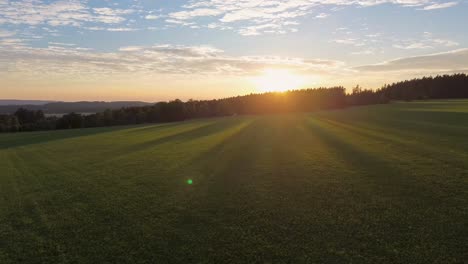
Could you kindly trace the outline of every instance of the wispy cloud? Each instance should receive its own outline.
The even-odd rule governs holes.
[[[191,23],[196,23],[202,27],[206,27],[205,22],[200,21],[199,18],[207,18],[210,23],[215,22],[236,25],[231,28],[243,35],[260,35],[266,33],[282,33],[294,31],[289,29],[291,20],[313,14],[317,18],[324,18],[329,17],[330,13],[316,12],[325,6],[330,6],[332,12],[334,8],[341,6],[355,6],[368,7],[387,3],[409,7],[422,7],[426,10],[430,9],[450,7],[456,4],[456,2],[451,2],[442,4],[429,0],[364,0],[360,1],[348,0],[304,0],[282,1],[236,0],[208,0],[196,1],[194,0],[183,6],[183,10],[170,13],[166,15],[173,21],[191,21],[186,23],[179,22],[180,25],[189,25]],[[277,25],[273,30],[271,26],[262,31],[261,25]]]
[[[76,46],[76,44],[70,43],[54,42],[48,42],[49,45],[58,46],[65,46],[67,47],[72,46]]]
[[[85,27],[85,29],[93,31],[101,31],[118,32],[128,32],[136,31],[140,30],[136,28],[122,27],[89,27]]]
[[[440,9],[452,7],[458,5],[458,2],[448,2],[444,3],[434,3],[425,7],[421,9],[423,10],[429,10]]]
[[[161,18],[161,16],[157,15],[147,15],[146,14],[145,19],[150,20],[155,20]]]
[[[296,58],[273,56],[228,56],[222,50],[208,46],[161,45],[147,46],[134,46],[122,47],[116,52],[101,52],[91,51],[74,46],[68,46],[61,43],[45,48],[33,48],[25,46],[10,49],[8,42],[4,45],[0,44],[0,60],[6,63],[11,72],[22,74],[44,77],[52,75],[65,75],[75,78],[82,76],[94,77],[117,76],[136,74],[142,76],[148,76],[165,74],[196,75],[252,75],[260,72],[266,68],[281,68],[303,73],[324,74],[337,71],[345,65],[340,61],[317,59],[309,60],[301,58]]]
[[[130,9],[96,8],[91,8],[86,5],[87,1],[71,0],[61,0],[48,3],[40,0],[23,0],[21,1],[0,1],[0,24],[19,24],[34,25],[47,24],[51,26],[80,26],[86,23],[94,23],[115,24],[123,22],[127,19],[124,16],[132,13],[136,10]]]
[[[341,39],[336,39],[332,41],[332,42],[340,44],[356,46],[356,47],[360,47],[365,45],[365,43],[362,39],[352,38],[345,38]]]
[[[460,71],[460,72],[468,70],[468,49],[460,49],[447,52],[431,54],[430,55],[407,57],[376,64],[357,67],[356,69],[362,71],[376,72],[391,71],[415,71],[420,73],[431,72],[443,72],[448,71],[453,72]]]
[[[424,32],[422,36],[418,39],[414,39],[398,40],[393,45],[394,48],[410,50],[411,49],[431,49],[441,47],[454,47],[459,45],[459,43],[455,41],[446,39],[435,38],[432,33],[428,32]]]
[[[325,13],[321,13],[315,16],[317,18],[326,18],[330,16],[330,14]]]
[[[0,30],[0,38],[10,37],[16,34],[16,32],[13,32],[4,30]]]
[[[366,55],[375,54],[377,50],[382,50],[384,44],[394,48],[403,50],[434,49],[452,48],[460,45],[459,43],[453,40],[440,38],[429,32],[425,32],[413,38],[400,38],[392,34],[376,33],[354,33],[350,31],[348,32],[344,30],[339,30],[336,35],[342,37],[329,41],[338,44],[363,49],[359,51],[352,51],[351,54],[357,55],[355,54]]]

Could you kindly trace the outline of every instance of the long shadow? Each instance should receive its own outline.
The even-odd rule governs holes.
[[[58,130],[49,131],[33,132],[10,133],[0,134],[0,149],[4,149],[20,147],[30,145],[45,143],[53,141],[89,136],[106,133],[110,133],[123,130],[129,129],[129,126],[119,126],[115,127],[90,128],[82,129]]]
[[[421,155],[421,150],[423,150],[434,153],[438,153],[442,150],[449,152],[455,153],[453,146],[446,146],[442,144],[431,144],[432,137],[436,136],[440,139],[442,134],[445,136],[456,133],[466,135],[462,129],[456,129],[458,130],[444,133],[435,133],[432,130],[426,131],[426,134],[418,133],[410,133],[404,130],[399,130],[391,128],[385,128],[373,129],[369,127],[365,127],[360,125],[353,125],[335,121],[330,119],[321,118],[322,121],[334,126],[351,132],[357,135],[375,140],[376,141],[386,143],[392,143],[400,147],[411,148],[415,151],[416,155]],[[459,150],[456,153],[461,156],[466,156],[463,150],[463,142],[457,145]]]
[[[170,128],[187,125],[190,124],[202,122],[217,122],[217,121],[230,118],[231,117],[212,117],[210,118],[198,118],[181,121],[166,123],[157,123],[134,128],[128,130],[129,135],[130,134],[135,133],[142,133],[152,132],[152,130],[156,130]],[[242,116],[245,117],[247,116]]]
[[[158,123],[146,125],[140,127],[136,127],[131,129],[127,129],[129,130],[125,132],[129,133],[128,134],[152,132],[154,130],[164,129],[168,128],[172,128],[189,124],[199,121],[201,120],[197,119],[191,119],[193,120],[182,121],[167,123]]]
[[[180,185],[185,184],[179,179],[185,175],[193,179],[194,185],[189,188],[178,187],[170,194],[171,198],[178,206],[175,212],[178,216],[175,225],[203,237],[210,237],[211,240],[215,239],[217,227],[207,231],[205,226],[209,226],[211,220],[219,221],[223,219],[232,221],[240,215],[230,215],[234,212],[225,206],[237,208],[241,205],[237,203],[246,198],[242,192],[245,189],[243,184],[254,180],[242,174],[242,171],[249,170],[256,162],[251,152],[245,151],[238,151],[247,149],[256,135],[258,129],[262,123],[257,120],[250,120],[207,150],[199,153],[185,164],[179,167],[171,173],[175,176],[175,184]],[[222,216],[218,216],[214,219],[206,216],[215,214],[220,210],[224,211]],[[179,244],[183,241],[177,239],[168,242],[171,244]],[[236,204],[229,204],[229,202],[236,202]],[[229,225],[228,221],[224,224]]]
[[[449,178],[441,176],[427,168],[427,163],[421,164],[414,164],[414,158],[421,159],[421,156],[429,156],[433,154],[420,154],[408,155],[408,151],[392,151],[393,155],[401,154],[401,157],[389,159],[385,158],[385,151],[377,152],[373,153],[366,150],[366,147],[360,148],[360,139],[366,139],[355,132],[347,131],[342,128],[338,130],[331,129],[317,120],[313,120],[316,122],[309,122],[310,128],[323,139],[326,144],[333,148],[336,154],[340,159],[358,172],[363,172],[357,175],[362,179],[366,179],[365,183],[372,183],[372,188],[382,192],[382,194],[390,195],[394,198],[407,201],[414,201],[417,203],[421,201],[431,202],[435,204],[446,198],[446,194],[440,186],[450,186]],[[357,142],[351,143],[339,132],[350,133],[357,136]],[[460,166],[456,159],[452,158],[450,161],[441,161],[440,164],[453,164],[456,166]],[[432,164],[433,168],[438,172],[437,164]],[[372,148],[379,148],[379,144],[373,144]]]
[[[255,133],[254,127],[258,122],[254,119],[247,120],[237,120],[242,121],[232,125],[230,130],[226,128],[228,134],[206,150],[199,152],[192,158],[167,173],[172,176],[168,180],[174,185],[170,192],[166,194],[165,199],[172,202],[172,206],[168,207],[167,214],[178,215],[176,224],[181,228],[187,228],[191,233],[195,232],[204,235],[203,232],[205,225],[200,222],[207,220],[200,217],[203,211],[222,207],[210,205],[199,207],[199,202],[205,202],[205,199],[195,199],[196,196],[212,196],[214,192],[220,192],[216,200],[210,200],[216,204],[223,203],[223,192],[228,189],[232,190],[236,186],[225,187],[220,187],[220,185],[229,185],[228,181],[232,182],[234,179],[233,175],[236,171],[234,167],[238,158],[246,162],[254,162],[254,160],[249,159],[247,155],[237,155],[226,165],[225,162],[226,155],[235,155],[231,152],[225,152],[230,146],[239,147],[239,143],[247,144],[249,143],[238,139],[245,137],[247,133]],[[194,185],[189,188],[185,188],[185,180],[188,178],[193,179]],[[233,166],[232,169],[226,171],[226,173],[219,173],[220,170],[224,171],[225,166]],[[175,239],[172,243],[179,245],[181,241]],[[154,190],[154,186],[146,185],[149,189]],[[216,176],[221,176],[223,179],[212,179]],[[202,132],[203,128],[197,131],[197,133]],[[180,135],[183,139],[188,137]],[[211,130],[215,127],[211,125]],[[186,221],[196,219],[196,221]]]
[[[400,111],[396,111],[392,114],[399,118],[403,113],[404,117],[403,121],[404,120],[424,121],[439,125],[451,125],[463,127],[468,127],[468,112],[446,111],[442,110],[438,111],[437,109],[424,111],[425,110],[400,109]]]
[[[144,150],[149,148],[153,148],[156,146],[167,143],[181,141],[185,142],[202,137],[206,137],[216,133],[222,130],[224,130],[235,126],[246,121],[242,119],[225,119],[214,121],[200,127],[196,127],[192,129],[162,137],[157,138],[153,140],[148,141],[138,144],[132,146],[125,150],[132,152],[136,152]]]
[[[376,190],[389,192],[393,196],[398,193],[406,196],[410,195],[414,189],[408,187],[414,187],[411,177],[409,177],[408,172],[403,171],[393,164],[381,157],[379,157],[368,152],[363,149],[358,149],[355,145],[348,142],[334,131],[327,128],[317,120],[310,120],[307,125],[311,132],[319,136],[322,141],[328,146],[338,159],[349,167],[355,172],[359,172],[357,181],[365,180],[368,183],[373,183],[373,185]],[[399,188],[391,188],[391,186],[395,187],[397,184]],[[400,188],[405,185],[409,188]]]
[[[331,125],[354,133],[361,136],[383,142],[391,142],[396,143],[402,145],[407,145],[411,144],[412,145],[416,144],[414,141],[401,139],[399,138],[389,137],[382,135],[383,131],[379,130],[375,130],[357,125],[353,125],[347,124],[343,122],[338,122],[331,119],[325,118],[320,118],[320,120]],[[385,131],[389,133],[390,131]]]
[[[228,146],[234,143],[242,143],[242,141],[238,141],[238,139],[243,137],[247,135],[247,133],[252,132],[254,127],[259,125],[259,121],[257,120],[254,121],[252,120],[240,129],[234,133],[225,138],[214,146],[207,150],[201,153],[196,157],[193,158],[187,165],[187,167],[197,166],[203,168],[207,171],[211,170],[214,162],[212,161],[215,159],[219,159],[220,155],[227,154],[233,154],[224,152]]]

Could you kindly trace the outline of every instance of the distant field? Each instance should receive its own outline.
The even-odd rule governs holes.
[[[0,135],[0,263],[436,263],[462,263],[468,259],[468,100],[400,103],[363,107],[311,114],[234,117],[145,126],[92,129]]]

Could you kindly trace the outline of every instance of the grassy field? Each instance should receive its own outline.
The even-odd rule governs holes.
[[[0,135],[0,263],[436,263],[462,263],[468,259],[468,100],[398,103],[311,114],[234,117],[145,126],[108,128]]]

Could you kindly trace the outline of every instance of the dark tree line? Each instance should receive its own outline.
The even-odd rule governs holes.
[[[274,93],[254,94],[214,100],[191,100],[184,102],[177,100],[166,102],[160,102],[150,106],[127,107],[114,110],[107,110],[93,114],[85,115],[74,113],[67,114],[60,117],[46,117],[41,110],[29,110],[20,108],[12,115],[0,115],[0,132],[28,131],[62,129],[96,127],[181,121],[187,119],[252,114],[256,115],[263,114],[289,113],[298,112],[310,112],[322,110],[343,108],[351,106],[387,103],[392,100],[442,99],[451,98],[468,98],[468,77],[465,73],[417,79],[390,84],[376,90],[363,89],[358,86],[353,89],[351,93],[346,94],[344,87],[322,88],[289,91],[281,93]]]
[[[426,77],[398,82],[390,85],[385,85],[380,89],[378,91],[382,96],[391,100],[410,100],[433,99],[445,99],[468,98],[468,75],[464,74],[455,74],[453,75],[445,75],[433,77]]]
[[[0,114],[11,114],[15,112],[18,108],[25,108],[29,110],[42,110],[45,114],[64,113],[76,112],[87,113],[93,113],[105,111],[107,109],[119,109],[123,107],[128,107],[145,106],[152,105],[152,103],[141,102],[137,101],[123,101],[107,102],[97,101],[91,102],[84,101],[80,102],[53,102],[40,105],[0,105]]]

